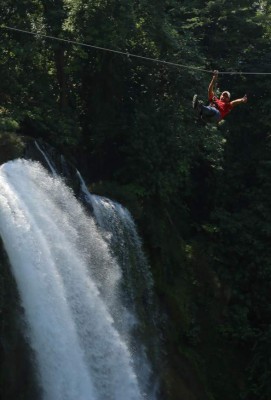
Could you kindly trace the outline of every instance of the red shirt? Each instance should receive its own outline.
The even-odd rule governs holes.
[[[211,104],[211,105],[213,104],[219,111],[221,115],[221,119],[222,119],[231,111],[233,107],[230,102],[227,103],[222,101],[215,96],[211,99],[210,98]]]

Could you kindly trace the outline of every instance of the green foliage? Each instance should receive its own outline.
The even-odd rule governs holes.
[[[1,117],[0,122],[0,131],[10,132],[14,132],[19,129],[19,124],[17,121],[10,117]]]

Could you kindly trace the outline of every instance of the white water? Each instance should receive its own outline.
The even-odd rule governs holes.
[[[50,177],[39,164],[23,160],[17,160],[3,165],[0,169],[0,232],[10,259],[14,276],[16,280],[29,329],[28,335],[36,355],[44,400],[139,400],[147,397],[139,388],[138,379],[134,371],[133,358],[124,337],[117,330],[113,320],[114,314],[125,311],[119,299],[119,285],[122,274],[118,265],[111,256],[106,243],[100,235],[93,220],[87,216],[80,205],[62,181],[54,177]]]
[[[136,227],[132,217],[128,210],[118,203],[107,198],[96,195],[90,193],[79,171],[76,171],[81,185],[81,190],[85,201],[91,205],[96,222],[104,239],[109,244],[111,249],[117,253],[118,260],[125,275],[125,283],[127,291],[129,294],[130,300],[134,301],[136,296],[134,288],[137,284],[131,275],[131,262],[134,263],[138,275],[144,277],[144,282],[146,289],[146,297],[147,301],[152,301],[153,282],[150,270],[144,255],[141,241],[137,233]],[[143,280],[140,281],[141,286]]]
[[[147,294],[147,300],[152,301],[152,295],[153,283],[151,273],[142,249],[142,244],[137,232],[135,224],[129,211],[120,204],[109,199],[96,195],[91,195],[91,202],[95,218],[98,224],[102,229],[101,231],[103,236],[113,247],[118,249],[119,259],[123,269],[126,273],[130,287],[130,296],[135,297],[134,289],[134,279],[129,279],[131,261],[130,259],[132,255],[139,275],[144,276],[144,278]]]

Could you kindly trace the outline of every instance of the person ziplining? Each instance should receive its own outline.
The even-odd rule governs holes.
[[[214,90],[214,86],[219,73],[216,69],[213,73],[213,76],[208,88],[208,99],[210,103],[208,106],[205,106],[201,100],[198,100],[198,96],[199,95],[195,94],[192,101],[192,105],[201,120],[206,123],[218,123],[226,117],[233,108],[240,104],[247,102],[247,95],[245,95],[241,98],[231,101],[230,100],[230,93],[227,91],[223,91],[220,98],[216,97]]]

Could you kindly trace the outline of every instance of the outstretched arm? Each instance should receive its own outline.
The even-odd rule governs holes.
[[[213,99],[214,95],[215,97],[214,90],[214,85],[217,79],[218,73],[218,72],[216,69],[213,73],[213,76],[208,88],[208,98],[209,100]]]
[[[234,106],[244,103],[248,102],[247,101],[247,95],[243,95],[245,96],[242,98],[231,101],[231,103],[229,103],[233,106],[231,107],[236,107]]]

